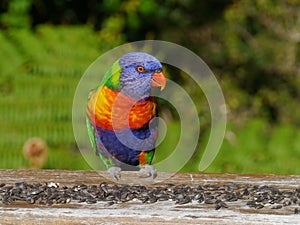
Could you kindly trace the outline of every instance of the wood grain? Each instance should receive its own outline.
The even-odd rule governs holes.
[[[300,215],[295,213],[290,208],[272,209],[265,208],[261,209],[254,209],[247,206],[239,201],[228,203],[228,208],[223,208],[219,210],[215,210],[214,205],[191,203],[184,205],[177,205],[171,201],[158,202],[151,204],[143,204],[138,201],[131,201],[131,202],[116,204],[109,206],[99,201],[95,204],[91,204],[72,202],[68,204],[47,206],[34,205],[18,202],[10,204],[4,204],[0,203],[0,224],[111,224],[181,224],[300,224]],[[159,173],[157,178],[154,183],[151,179],[139,179],[137,172],[123,172],[120,183],[135,184],[142,184],[148,186],[156,186],[168,183],[177,184],[186,184],[192,186],[210,184],[214,184],[218,185],[230,182],[239,184],[266,185],[286,190],[290,190],[300,188],[300,175],[273,175],[269,174],[263,175],[217,174],[193,173],[179,173],[171,175],[168,173]],[[88,185],[96,184],[97,185],[103,182],[114,183],[107,176],[107,172],[85,171],[36,170],[0,170],[0,183],[11,184],[18,182],[32,183],[53,181],[65,186],[71,186],[81,183]]]

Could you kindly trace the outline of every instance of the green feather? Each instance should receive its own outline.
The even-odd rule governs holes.
[[[146,159],[149,165],[150,164],[151,164],[154,154],[155,151],[149,151],[146,157]]]
[[[119,64],[119,60],[113,63],[113,64],[106,73],[101,83],[99,84],[102,85],[106,86],[109,88],[113,90],[120,90],[121,88],[120,80],[120,76],[122,69]]]
[[[111,89],[114,90],[119,90],[121,89],[120,80],[121,68],[119,64],[119,60],[113,63],[113,64],[106,73],[103,78],[99,85],[92,89],[89,94],[88,98],[88,102],[89,101],[91,94],[100,87],[102,86],[106,86]],[[89,118],[87,114],[86,115],[86,121],[88,133],[92,147],[96,155],[98,155],[102,160],[108,169],[109,168],[115,166],[115,165],[111,160],[104,157],[101,153],[102,149],[100,149],[97,143],[96,137],[95,134],[95,129],[91,123]]]
[[[91,123],[89,118],[87,114],[86,116],[86,122],[88,133],[90,140],[90,141],[92,145],[93,150],[96,152],[97,148],[96,146],[97,146],[94,133],[94,128]]]
[[[86,116],[86,123],[87,125],[88,133],[92,147],[96,155],[98,155],[104,163],[107,168],[107,169],[114,166],[116,165],[112,162],[112,160],[106,158],[101,154],[102,148],[101,150],[97,144],[97,142],[93,125],[92,125],[88,116],[87,114]]]
[[[113,63],[113,64],[108,70],[105,74],[99,85],[90,90],[88,97],[88,102],[90,99],[90,97],[92,93],[100,87],[105,86],[113,90],[121,90],[120,77],[120,76],[122,69],[119,64],[119,60],[118,60]]]

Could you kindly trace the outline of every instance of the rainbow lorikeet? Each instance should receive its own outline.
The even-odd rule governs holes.
[[[126,170],[133,167],[141,170],[146,173],[146,177],[157,177],[156,169],[150,165],[154,155],[155,149],[155,143],[157,135],[157,125],[154,120],[157,116],[157,105],[155,97],[150,95],[151,87],[160,87],[162,91],[166,84],[166,79],[162,71],[162,65],[154,56],[141,52],[131,52],[124,55],[112,65],[98,86],[90,91],[88,100],[86,121],[91,142],[96,154],[101,158],[107,167],[111,176],[117,180],[120,178],[121,170]]]

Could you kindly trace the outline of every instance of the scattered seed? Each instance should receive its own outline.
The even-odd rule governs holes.
[[[250,207],[255,207],[256,206],[256,202],[254,201],[249,201],[245,204],[248,205]]]
[[[97,203],[97,200],[92,198],[89,198],[86,202],[89,204],[93,204]]]
[[[221,207],[221,205],[216,204],[215,206],[215,210],[219,210]]]
[[[230,202],[239,201],[254,209],[260,209],[264,207],[271,209],[280,209],[284,207],[291,207],[295,214],[299,214],[300,198],[300,189],[281,190],[271,186],[265,185],[261,186],[238,184],[231,182],[223,184],[208,184],[195,186],[191,186],[184,184],[179,185],[169,184],[151,187],[140,185],[116,184],[100,183],[97,187],[96,185],[76,184],[71,187],[66,186],[60,187],[60,183],[52,182],[36,183],[31,184],[24,182],[18,182],[13,185],[2,183],[0,185],[0,204],[12,204],[16,202],[22,201],[28,204],[35,204],[51,206],[57,204],[68,204],[71,202],[93,204],[100,202],[106,202],[105,206],[127,202],[137,202],[141,204],[151,204],[160,201],[172,201],[176,204],[181,205],[193,202],[195,204],[209,204],[214,205],[216,210],[229,207],[226,203]]]
[[[271,209],[281,209],[283,206],[280,204],[273,204],[275,205],[271,205],[270,208]]]
[[[288,206],[292,204],[291,200],[286,198],[286,199],[283,200],[283,206]]]
[[[214,191],[218,190],[218,186],[216,185],[204,185],[203,188],[205,190]]]
[[[109,206],[113,205],[115,203],[112,201],[109,202],[105,204],[106,207]]]
[[[262,204],[256,204],[255,207],[256,209],[260,209],[264,207],[264,205]]]
[[[248,196],[250,193],[248,189],[247,188],[243,190],[243,194],[244,196]]]
[[[35,199],[30,197],[26,199],[26,202],[30,204],[34,204],[35,203]]]
[[[214,201],[213,200],[209,200],[207,199],[203,202],[206,204],[214,204]]]
[[[46,205],[46,202],[42,200],[40,200],[39,203],[39,205]]]
[[[59,183],[51,182],[47,184],[47,187],[52,188],[58,188],[59,187]]]
[[[226,208],[228,208],[227,204],[221,200],[219,199],[215,201],[215,209],[218,210],[223,207]]]
[[[153,203],[157,202],[157,198],[153,196],[148,200],[148,203]]]
[[[49,199],[47,199],[45,204],[48,206],[51,206],[53,203],[53,201]]]

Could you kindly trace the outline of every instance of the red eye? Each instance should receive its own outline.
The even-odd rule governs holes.
[[[142,66],[137,66],[136,70],[138,71],[136,72],[143,73],[145,70],[146,69]]]

